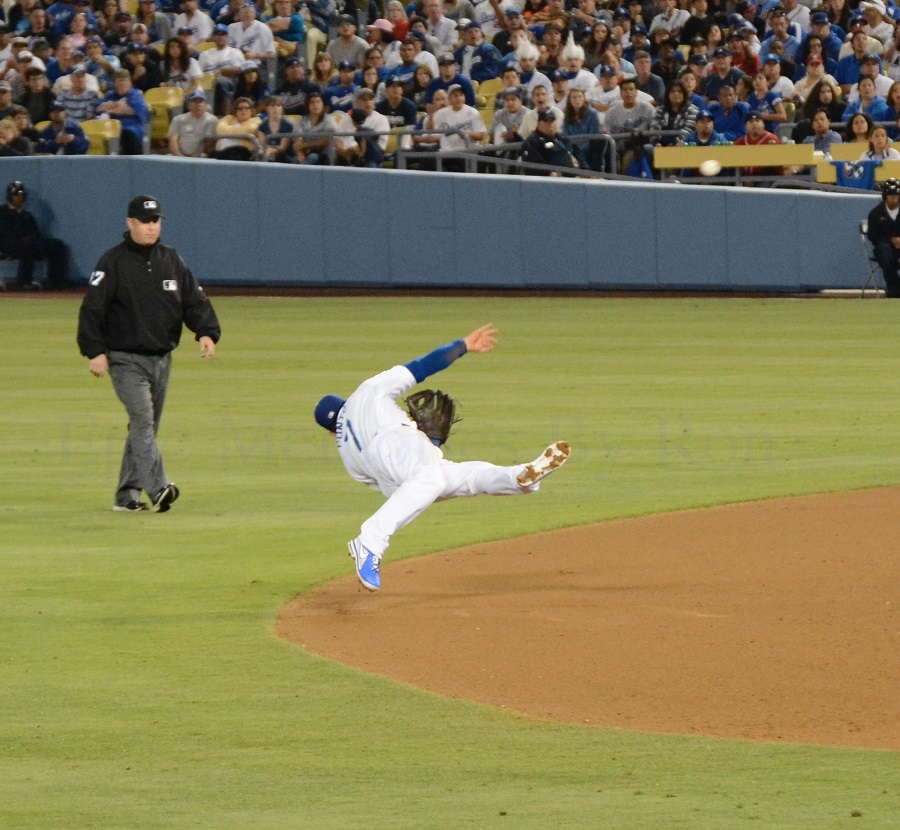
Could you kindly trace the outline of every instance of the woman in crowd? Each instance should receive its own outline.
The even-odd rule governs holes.
[[[597,66],[602,64],[602,56],[609,46],[609,40],[611,33],[609,26],[605,22],[599,21],[594,24],[583,44],[585,52],[585,66],[592,72]]]
[[[874,124],[871,118],[866,113],[857,113],[848,120],[843,137],[843,143],[859,143],[868,145],[869,135]]]
[[[155,0],[139,0],[137,11],[134,16],[137,22],[146,26],[150,42],[154,44],[167,42],[173,36],[172,24],[165,14],[157,10]]]
[[[265,110],[267,101],[271,94],[271,90],[262,78],[255,62],[247,61],[242,65],[235,88],[234,97],[251,99],[257,113],[261,113]]]
[[[574,86],[569,92],[564,112],[563,135],[569,138],[586,135],[599,136],[601,131],[598,113],[587,102],[584,90]],[[602,152],[593,141],[585,141],[581,142],[571,141],[571,148],[579,166],[583,169],[603,170]]]
[[[694,130],[698,109],[689,99],[689,94],[682,80],[676,80],[671,85],[665,95],[664,103],[657,108],[651,130],[656,131],[677,131],[677,135],[670,135],[660,136],[656,143],[662,146],[669,146],[682,143],[688,134]]]
[[[805,37],[795,57],[796,67],[792,79],[795,84],[805,77],[808,71],[808,65],[810,58],[819,58],[822,63],[823,72],[833,76],[837,68],[837,61],[827,55],[822,39],[816,35],[812,34]]]
[[[273,96],[268,99],[266,110],[266,114],[261,121],[257,134],[257,138],[263,151],[263,155],[267,160],[282,163],[293,163],[293,144],[291,137],[295,126],[285,118],[283,100],[278,96]]]
[[[805,138],[812,134],[811,119],[817,110],[823,108],[827,110],[832,123],[841,122],[845,105],[840,101],[838,86],[824,79],[811,88],[802,108],[801,117],[798,121],[792,134],[792,138],[798,143],[802,143]]]
[[[334,162],[334,144],[331,135],[337,131],[337,126],[332,116],[326,112],[324,101],[320,92],[311,92],[307,99],[308,114],[300,117],[294,129],[296,137],[293,146],[296,162],[300,164],[313,165],[327,165]]]
[[[197,60],[189,55],[182,41],[177,36],[167,39],[164,50],[162,64],[162,81],[161,86],[180,87],[183,91],[185,98],[192,92],[200,88],[202,81],[202,71]]]
[[[862,76],[858,83],[859,98],[848,105],[843,114],[843,120],[847,122],[856,112],[862,112],[870,116],[873,121],[886,121],[891,120],[890,111],[886,100],[876,94],[875,85],[873,78]]]
[[[747,100],[750,110],[759,112],[765,124],[767,130],[774,132],[779,124],[787,120],[786,111],[781,96],[770,90],[768,82],[763,72],[757,72],[752,79],[753,91]]]
[[[384,86],[380,79],[379,71],[377,67],[371,64],[367,64],[363,69],[361,73],[361,82],[359,88],[365,88],[371,90],[375,95],[376,102],[380,101],[385,97]]]
[[[826,81],[836,88],[838,84],[833,75],[826,73],[821,57],[813,55],[808,58],[806,64],[806,71],[803,77],[794,84],[794,99],[797,104],[803,104],[809,96],[813,88],[822,81]]]
[[[255,136],[260,127],[261,119],[255,112],[254,102],[248,98],[238,97],[234,102],[233,113],[220,119],[216,131],[219,136],[241,136],[241,138],[223,138],[217,142],[215,151],[211,153],[212,157],[225,160],[249,160],[253,158],[256,150],[255,142],[244,136]]]
[[[900,160],[900,151],[890,146],[888,134],[886,128],[878,125],[871,127],[868,137],[868,149],[861,154],[860,161],[889,161]]]
[[[337,82],[338,72],[334,61],[330,54],[321,50],[317,54],[314,60],[310,79],[322,89],[326,88]]]
[[[433,77],[432,69],[424,64],[419,64],[414,72],[413,79],[412,90],[409,96],[420,110],[424,109],[424,105],[425,92],[429,83]]]
[[[900,82],[894,82],[890,88],[886,96],[886,100],[890,111],[889,120],[893,121],[895,125],[888,130],[890,138],[893,140],[898,137],[896,123],[899,116],[900,118]]]
[[[386,9],[386,19],[390,21],[393,27],[393,34],[397,41],[402,42],[407,36],[409,29],[409,24],[404,4],[398,0],[389,0]]]
[[[87,16],[80,12],[73,15],[69,23],[68,32],[69,39],[73,47],[78,51],[83,51],[84,46],[87,38],[91,33],[89,29]]]

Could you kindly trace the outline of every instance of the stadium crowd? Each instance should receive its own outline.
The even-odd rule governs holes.
[[[459,154],[489,146],[496,157],[546,165],[529,171],[549,174],[572,168],[652,176],[652,151],[658,145],[778,144],[784,135],[827,153],[836,142],[859,142],[859,160],[900,159],[890,142],[900,135],[900,10],[893,0],[631,0],[622,5],[606,0],[389,0],[264,0],[266,4],[233,0],[18,0],[0,9],[0,156],[87,153],[86,123],[109,119],[119,121],[121,153],[169,152],[174,155],[303,164],[378,167],[389,164],[398,146],[409,165],[432,170],[440,153],[442,169],[465,169]],[[158,91],[176,91],[177,115],[154,107]],[[154,145],[152,122],[162,116],[168,134]]]

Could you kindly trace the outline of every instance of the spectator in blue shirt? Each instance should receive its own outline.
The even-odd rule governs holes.
[[[65,105],[59,103],[53,103],[50,108],[49,118],[50,124],[38,134],[38,138],[36,152],[44,154],[69,155],[83,155],[87,153],[89,142],[81,126],[75,121],[67,117]]]
[[[869,116],[875,122],[892,120],[892,111],[884,98],[875,94],[875,84],[872,78],[865,76],[860,79],[858,86],[859,98],[848,105],[841,120],[847,122],[857,113],[861,112]]]
[[[736,91],[732,85],[723,85],[719,91],[718,101],[711,104],[708,109],[713,115],[715,131],[724,136],[727,141],[734,141],[741,136],[746,134],[746,122],[749,111],[749,104],[737,100]]]
[[[127,69],[121,69],[114,74],[114,88],[106,94],[97,108],[97,113],[106,113],[109,117],[120,121],[122,128],[120,140],[120,150],[123,155],[143,155],[143,142],[149,111],[142,93],[133,87],[130,74]]]
[[[338,64],[339,78],[338,84],[329,86],[324,90],[323,97],[327,108],[329,112],[339,111],[348,112],[353,109],[354,101],[354,94],[358,87],[353,81],[356,70],[355,64],[349,61],[342,61]]]

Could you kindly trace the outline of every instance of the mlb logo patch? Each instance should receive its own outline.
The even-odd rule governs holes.
[[[162,284],[164,291],[177,291],[177,280],[164,280]]]
[[[91,286],[97,286],[101,283],[105,276],[105,272],[101,271],[95,271],[90,275],[89,282]]]

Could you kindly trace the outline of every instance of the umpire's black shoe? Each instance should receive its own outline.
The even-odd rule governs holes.
[[[150,505],[143,501],[133,500],[125,504],[116,504],[112,509],[117,512],[135,512],[146,511],[150,509]]]
[[[169,510],[171,505],[179,496],[179,489],[172,483],[168,483],[157,495],[154,499],[152,508],[153,512],[165,512]]]

